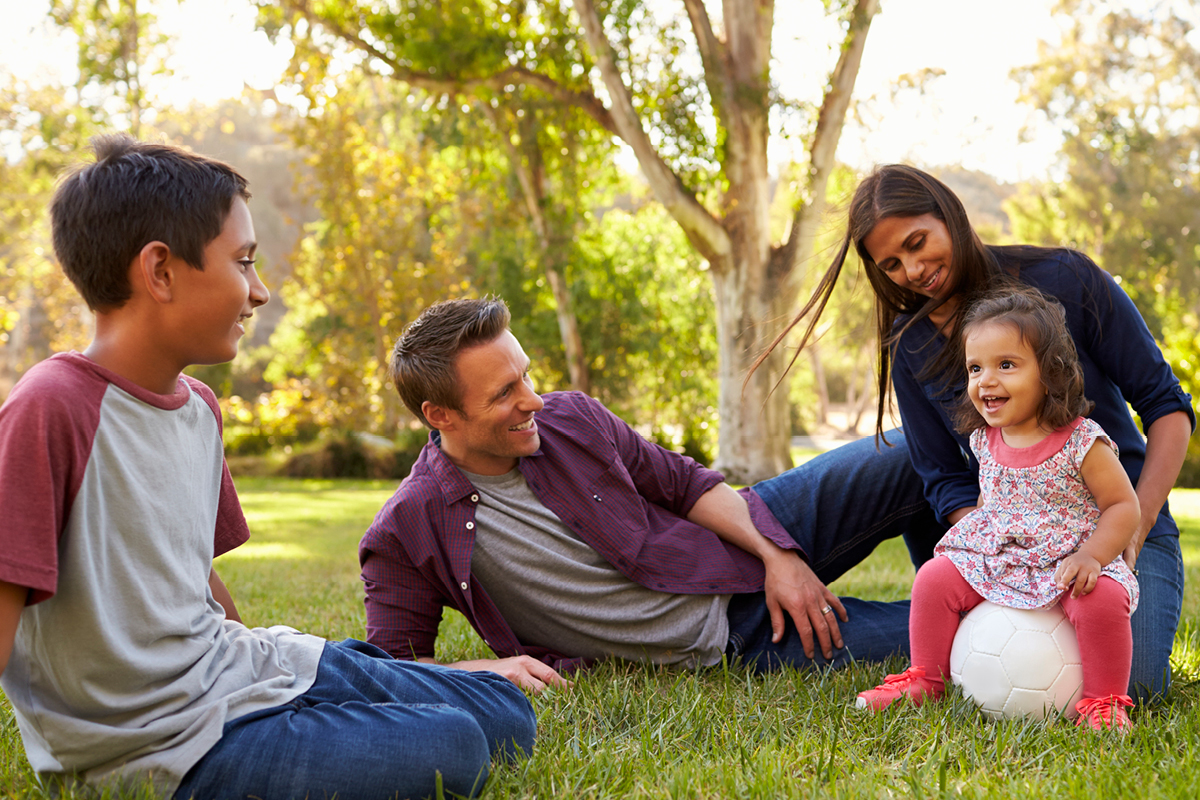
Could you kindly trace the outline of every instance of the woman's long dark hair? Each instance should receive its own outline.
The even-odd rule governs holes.
[[[808,316],[804,334],[784,373],[790,369],[812,336],[839,279],[851,244],[859,255],[875,297],[876,329],[879,346],[877,437],[883,438],[883,421],[891,396],[891,350],[904,332],[956,295],[960,301],[945,326],[946,344],[928,360],[919,377],[925,380],[934,378],[946,388],[962,380],[963,352],[960,325],[964,311],[978,295],[1012,278],[1022,264],[1044,258],[1053,249],[1025,246],[985,246],[976,234],[959,199],[945,184],[922,170],[907,165],[893,164],[878,167],[859,184],[850,203],[846,234],[832,262],[820,280],[812,297],[751,367],[751,374],[798,324]],[[882,219],[919,217],[929,213],[946,225],[951,243],[951,283],[941,299],[931,299],[897,285],[877,266],[864,246],[865,239]],[[897,331],[896,321],[903,316],[908,318]]]

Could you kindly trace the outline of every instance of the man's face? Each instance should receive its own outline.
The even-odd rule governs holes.
[[[501,475],[513,469],[519,458],[536,452],[541,444],[534,416],[543,406],[543,401],[535,391],[528,373],[530,361],[512,332],[506,331],[493,341],[460,351],[455,364],[458,382],[462,390],[462,412],[445,409],[445,424],[438,426],[442,434],[441,446],[444,453],[464,471],[484,475]]]

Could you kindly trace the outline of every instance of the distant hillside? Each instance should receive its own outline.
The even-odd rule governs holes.
[[[1016,192],[1016,186],[1000,182],[986,173],[951,166],[930,168],[930,172],[949,186],[961,200],[971,221],[985,242],[994,243],[1011,235],[1010,221],[1002,206],[1003,202]]]

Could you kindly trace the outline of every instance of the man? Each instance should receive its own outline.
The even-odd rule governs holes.
[[[877,660],[908,651],[908,602],[883,603],[836,597],[824,586],[867,556],[881,540],[903,534],[925,554],[942,532],[927,504],[903,448],[877,450],[871,441],[841,448],[767,482],[736,492],[715,472],[646,441],[594,399],[575,391],[538,396],[528,375],[529,360],[508,327],[509,313],[502,300],[461,300],[442,302],[425,310],[395,344],[391,376],[404,403],[432,432],[410,475],[382,509],[359,546],[366,596],[368,640],[400,658],[431,661],[443,606],[459,609],[500,659],[457,663],[467,669],[491,669],[532,690],[564,683],[558,672],[604,657],[696,666],[739,657],[759,671],[792,666],[841,666],[852,660]]]

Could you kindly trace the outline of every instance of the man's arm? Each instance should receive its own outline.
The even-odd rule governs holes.
[[[746,500],[726,484],[720,483],[698,498],[687,516],[688,520],[712,531],[720,538],[760,558],[766,571],[764,588],[768,610],[772,621],[773,641],[779,641],[784,631],[784,612],[790,614],[797,628],[807,657],[814,658],[813,637],[814,632],[826,659],[832,659],[832,647],[842,648],[843,642],[834,612],[844,621],[849,620],[841,601],[820,581],[797,551],[783,549],[760,533],[753,525]]]
[[[11,583],[0,581],[0,676],[4,672],[11,654],[16,632],[21,614],[24,608],[28,592],[27,588]]]
[[[240,623],[242,622],[230,593],[225,585],[215,570],[215,568],[211,568],[208,583],[214,599],[224,608],[227,619]]]

